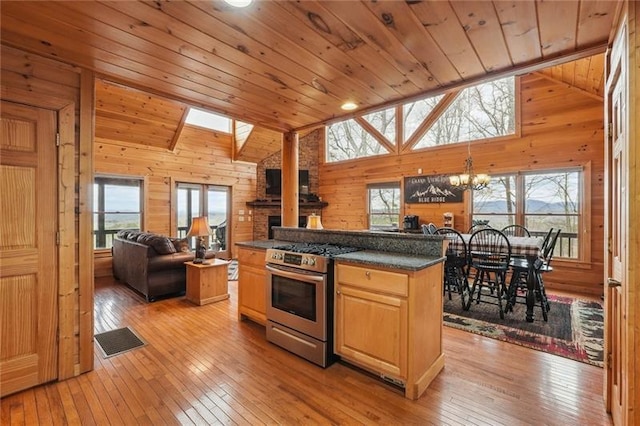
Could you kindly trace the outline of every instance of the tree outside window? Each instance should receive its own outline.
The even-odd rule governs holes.
[[[463,90],[443,113],[414,147],[416,149],[460,142],[491,138],[515,133],[515,81],[514,76],[471,87]]]
[[[386,154],[391,151],[378,141],[383,138],[389,142],[388,147],[398,145],[397,138],[416,149],[514,134],[516,125],[515,102],[515,77],[508,77],[464,89],[447,95],[434,96],[410,102],[397,107],[373,112],[360,117],[335,123],[327,127],[326,150],[326,162],[334,162]],[[396,120],[400,121],[402,131],[401,135],[396,135]],[[425,122],[431,123],[427,129],[423,128]],[[380,133],[374,137],[369,131]],[[370,126],[363,124],[364,119]]]
[[[327,127],[327,162],[333,162],[378,155],[388,152],[375,138],[354,120],[346,120]]]
[[[400,184],[396,182],[382,183],[371,184],[367,186],[368,196],[369,224],[369,229],[375,230],[394,229],[398,228],[400,221],[400,209],[401,203]]]

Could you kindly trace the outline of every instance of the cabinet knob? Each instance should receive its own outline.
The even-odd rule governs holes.
[[[371,274],[370,271],[366,271],[365,274],[367,278],[370,278]]]
[[[337,289],[336,294],[340,295],[338,294],[341,294],[341,292],[342,291],[338,290]]]

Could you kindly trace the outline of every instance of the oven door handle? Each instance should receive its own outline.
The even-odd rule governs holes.
[[[302,275],[291,272],[269,266],[270,265],[265,265],[266,269],[270,272],[274,274],[282,276],[296,280],[310,281],[317,282],[323,282],[325,278],[323,276],[307,275]]]

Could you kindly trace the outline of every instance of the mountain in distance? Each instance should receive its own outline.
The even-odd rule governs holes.
[[[565,213],[565,204],[560,202],[550,202],[534,199],[526,199],[526,213]],[[494,200],[492,201],[486,201],[480,202],[476,201],[474,209],[477,213],[507,213],[506,204],[506,200]],[[576,213],[571,211],[568,213]],[[513,210],[515,211],[515,205]]]

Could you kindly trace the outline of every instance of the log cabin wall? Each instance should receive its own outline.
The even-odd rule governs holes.
[[[50,219],[56,221],[60,241],[57,248],[58,271],[49,271],[57,274],[57,316],[58,371],[57,378],[61,380],[81,374],[93,368],[93,264],[90,260],[91,246],[91,196],[92,181],[91,168],[93,123],[92,125],[93,73],[78,68],[1,44],[1,78],[2,100],[48,109],[57,112],[59,142],[57,166],[58,170],[57,218]]]
[[[313,132],[299,139],[299,170],[309,170],[309,193],[317,194],[319,187],[319,171],[318,153],[320,141],[322,136],[322,132]],[[268,238],[268,220],[269,216],[281,216],[281,207],[277,206],[259,207],[248,207],[252,209],[253,223],[253,239],[258,240]],[[266,187],[265,170],[269,168],[278,169],[282,167],[282,159],[281,150],[257,164],[257,174],[256,199],[266,199],[270,198],[266,194]],[[317,208],[311,208],[305,207],[304,203],[300,203],[299,216],[307,216],[314,213],[318,215],[322,214],[321,210]]]
[[[544,277],[548,287],[593,294],[602,294],[603,254],[604,186],[603,101],[592,95],[534,73],[520,78],[520,135],[493,141],[472,142],[471,149],[476,173],[487,172],[491,174],[581,166],[585,167],[585,178],[590,182],[589,197],[586,201],[586,215],[590,215],[590,262],[554,261],[554,273]],[[467,153],[467,144],[463,143],[408,153],[387,155],[338,163],[324,163],[321,150],[319,195],[330,204],[323,210],[323,226],[332,229],[367,229],[367,213],[366,184],[374,182],[401,181],[404,176],[416,176],[420,167],[424,175],[461,173]],[[418,214],[421,223],[433,222],[442,227],[443,212],[453,212],[457,230],[465,231],[469,228],[468,193],[465,193],[464,203],[422,204],[404,204],[402,214]]]
[[[185,125],[173,151],[143,145],[144,141],[133,143],[123,141],[96,139],[95,152],[95,174],[105,174],[145,177],[145,211],[144,226],[146,231],[174,236],[175,212],[172,208],[172,183],[181,182],[230,186],[232,204],[229,228],[233,239],[228,246],[233,256],[235,248],[232,241],[253,240],[252,222],[238,212],[247,210],[246,202],[254,199],[256,191],[256,165],[251,163],[232,162],[231,155],[232,146],[231,135],[212,131],[194,126]],[[95,265],[96,276],[111,276],[111,257],[109,252],[97,251],[95,257]]]

